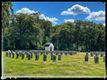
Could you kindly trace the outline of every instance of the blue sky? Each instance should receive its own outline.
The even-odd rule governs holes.
[[[47,20],[48,17],[48,20],[55,21],[57,22],[55,23],[53,24],[58,24],[63,23],[65,19],[68,20],[66,19],[71,20],[71,19],[74,20],[88,20],[92,21],[96,23],[100,23],[104,24],[105,22],[104,18],[105,12],[104,13],[105,9],[105,4],[101,2],[13,2],[13,7],[15,15],[17,11],[22,9],[23,8],[27,8],[32,11],[36,11],[34,12],[38,11],[42,13],[44,18],[45,16]],[[78,13],[69,14],[69,13],[74,11],[74,8],[75,8],[75,12],[76,12]],[[88,13],[87,12],[87,11],[86,7],[92,12]],[[68,13],[68,14],[64,13],[63,15],[60,14],[64,11]],[[75,5],[78,5],[74,7],[73,9],[74,4]],[[79,13],[78,9],[79,11],[79,8],[81,13]],[[68,9],[71,9],[69,12]],[[88,19],[85,18],[88,17]],[[56,18],[58,20],[55,20]],[[96,13],[91,13],[94,12]],[[20,10],[19,12],[21,12]],[[83,13],[84,11],[84,15]],[[75,14],[77,15],[73,15]],[[55,19],[53,19],[54,17]]]

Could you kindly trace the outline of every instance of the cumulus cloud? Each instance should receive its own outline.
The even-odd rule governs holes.
[[[66,11],[63,11],[62,10],[61,15],[71,15],[84,14],[89,14],[91,12],[89,8],[82,6],[78,4],[73,5],[70,9],[69,7]]]
[[[51,17],[46,16],[43,14],[42,14],[38,17],[41,19],[47,20],[52,22],[53,24],[57,24],[58,19],[54,17],[50,18]],[[15,12],[18,14],[20,13],[24,14],[28,14],[37,13],[39,11],[34,11],[27,8],[23,8]]]
[[[62,11],[61,15],[78,15],[76,13],[68,11]]]
[[[57,24],[58,19],[54,17],[51,18],[46,16],[43,14],[42,14],[38,17],[41,19],[47,20],[52,22],[53,24]]]
[[[64,19],[64,22],[74,22],[76,20],[72,19]]]
[[[85,18],[88,20],[92,20],[101,21],[105,21],[105,11],[99,11],[97,12],[93,12],[89,14],[90,15]]]
[[[23,8],[15,12],[18,14],[19,13],[25,14],[29,14],[36,13],[36,12],[27,8]]]

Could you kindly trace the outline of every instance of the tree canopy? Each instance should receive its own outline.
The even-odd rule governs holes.
[[[3,39],[3,50],[13,49],[16,50],[21,50],[38,49],[44,49],[44,44],[47,42],[51,42],[54,44],[55,48],[55,50],[69,50],[86,51],[104,51],[105,49],[105,27],[101,24],[97,24],[89,21],[85,21],[77,20],[73,22],[67,22],[57,25],[53,26],[51,22],[43,19],[39,19],[39,13],[37,14],[29,14],[31,15],[25,14],[11,14],[11,17],[9,12],[10,10],[11,4],[9,3],[6,4],[2,3],[2,29],[4,30]],[[11,23],[8,22],[11,21]]]

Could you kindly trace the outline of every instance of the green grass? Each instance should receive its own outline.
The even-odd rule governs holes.
[[[70,56],[71,55],[66,56],[64,55],[62,56],[62,60],[60,61],[57,60],[56,62],[51,61],[50,59],[50,55],[48,55],[48,60],[45,62],[43,62],[43,55],[41,55],[39,61],[35,61],[35,57],[33,56],[34,57],[30,60],[27,60],[27,58],[25,58],[22,60],[21,61],[21,57],[17,59],[15,58],[6,57],[5,54],[5,52],[3,52],[3,76],[36,76],[34,77],[39,76],[73,76],[71,77],[80,76],[100,76],[104,77],[106,76],[105,63],[103,62],[103,58],[99,56],[100,60],[99,58],[99,64],[94,64],[93,56],[92,58],[89,54],[89,61],[88,63],[84,62],[84,58],[85,54],[79,53],[75,54]]]

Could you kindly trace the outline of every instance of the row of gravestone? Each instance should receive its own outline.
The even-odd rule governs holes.
[[[103,62],[105,62],[106,61],[106,58],[105,58],[106,57],[104,52],[103,53],[95,53],[95,52],[90,52],[90,56],[94,58],[94,63],[97,64],[99,63],[99,55],[100,55],[100,57],[103,57]],[[85,56],[85,61],[88,62],[89,59],[89,56],[87,52]],[[93,56],[94,56],[94,57]]]
[[[16,53],[16,59],[18,59],[18,57],[21,57],[21,59],[24,59],[25,55],[28,60],[29,60],[33,57],[33,53],[35,56],[35,60],[38,61],[40,57],[40,55],[43,55],[43,61],[47,61],[47,57],[49,53],[47,52],[43,53],[31,51],[16,51],[10,50],[6,51],[6,56],[8,57],[12,57],[13,59]],[[68,53],[54,53],[50,53],[51,60],[56,61],[57,57],[59,61],[60,59],[61,61],[61,56],[64,54],[65,54],[67,57]],[[75,54],[77,53],[70,53],[68,54],[70,55]]]

